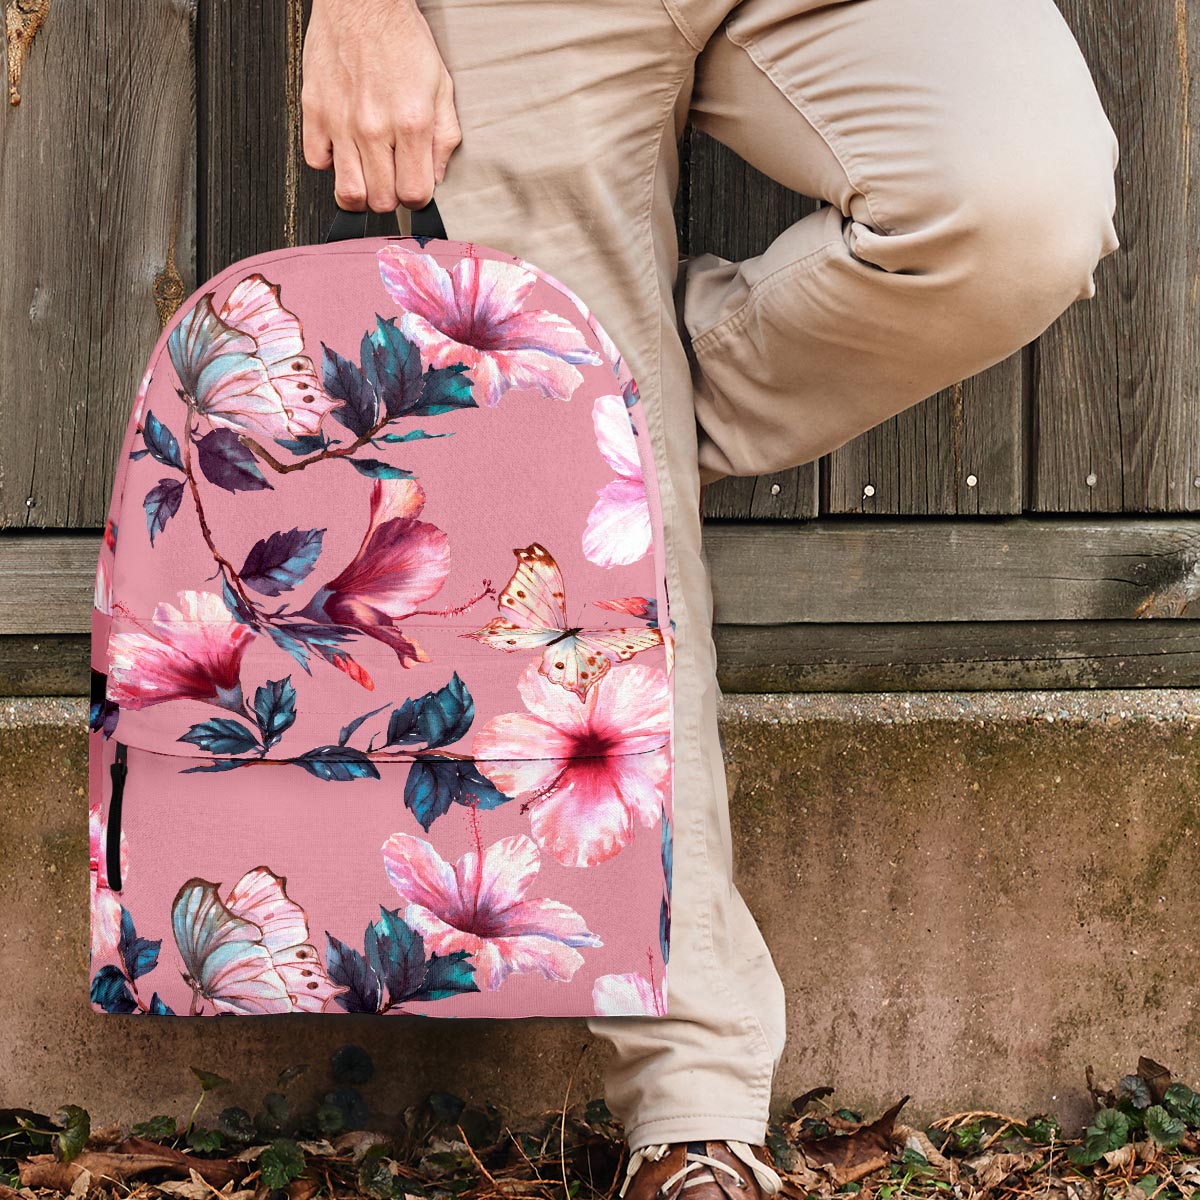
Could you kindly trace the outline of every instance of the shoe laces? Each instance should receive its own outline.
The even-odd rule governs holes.
[[[689,1148],[685,1155],[684,1164],[659,1186],[660,1195],[666,1196],[674,1185],[681,1182],[683,1189],[706,1182],[705,1176],[695,1174],[707,1168],[709,1175],[718,1170],[733,1178],[739,1188],[747,1185],[740,1173],[727,1163],[706,1154]],[[782,1179],[775,1170],[760,1160],[746,1142],[726,1140],[725,1144],[734,1156],[750,1170],[764,1193],[774,1196],[783,1189]],[[624,1198],[627,1188],[644,1161],[658,1161],[670,1150],[670,1144],[654,1144],[634,1150],[630,1156],[625,1179],[617,1195]]]

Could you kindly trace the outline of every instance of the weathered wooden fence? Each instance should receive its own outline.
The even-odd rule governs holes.
[[[1156,0],[1059,0],[1086,53],[1120,140],[1118,252],[1100,264],[1097,298],[1074,306],[1042,339],[996,367],[923,402],[819,461],[774,477],[725,480],[706,494],[723,682],[728,690],[1192,684],[1200,680],[1200,639],[1187,617],[1200,580],[1200,458],[1200,226],[1195,73],[1200,62],[1200,6]],[[0,107],[0,413],[0,693],[61,693],[80,690],[94,548],[128,402],[165,307],[232,260],[277,245],[317,240],[332,208],[330,179],[303,166],[298,102],[303,0],[6,0],[10,105]],[[708,138],[688,134],[678,211],[683,252],[754,253],[814,203],[766,180]]]

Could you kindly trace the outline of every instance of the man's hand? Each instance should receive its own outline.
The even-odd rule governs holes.
[[[428,26],[414,0],[314,0],[303,48],[303,144],[306,163],[317,169],[334,168],[336,202],[347,210],[386,212],[398,207],[418,208],[428,202],[444,174],[449,156],[462,140],[453,100],[453,85]]]

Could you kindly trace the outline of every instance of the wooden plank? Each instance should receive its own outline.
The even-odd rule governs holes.
[[[733,261],[762,253],[778,233],[817,208],[817,202],[786,189],[748,165],[735,154],[702,132],[689,132],[686,171],[681,187],[686,189],[684,245],[688,254],[713,253]],[[818,463],[812,463],[764,478],[725,478],[705,489],[705,515],[716,518],[790,519],[814,517],[818,512]]]
[[[724,692],[964,691],[1083,688],[1200,687],[1200,626],[1193,621],[1110,621],[957,622],[937,623],[865,623],[848,628],[845,624],[819,623],[755,626],[719,624],[714,631],[718,662],[718,682]]]
[[[1200,50],[1200,11],[1191,3],[1144,4],[1134,0],[1061,0],[1061,9],[1080,42],[1119,142],[1117,231],[1123,245],[1098,265],[1095,298],[1074,304],[1039,342],[1036,398],[1036,439],[1031,466],[1032,506],[1040,511],[1143,512],[1200,510],[1200,302],[1196,293],[1200,260],[1200,189],[1194,186],[1200,165],[1200,92],[1194,81]]]
[[[99,535],[38,536],[0,537],[0,634],[88,633],[90,629],[90,614],[100,542]]]
[[[1026,355],[1020,353],[907,409],[825,456],[825,496],[821,511],[826,514],[981,516],[1019,513],[1023,506],[1023,418]]]
[[[1065,518],[1047,522],[1017,517],[967,523],[952,520],[890,523],[866,519],[805,525],[736,525],[705,523],[705,546],[710,567],[717,622],[763,625],[805,621],[852,623],[858,622],[1128,619],[1140,614],[1200,616],[1200,604],[1184,605],[1200,592],[1200,522],[1184,520],[1101,521]]]
[[[866,519],[820,523],[705,523],[704,534],[717,622],[756,625],[825,622],[845,625],[864,622],[1120,620],[1143,616],[1200,617],[1200,521],[1175,519],[1104,521],[1066,518],[1052,521],[1008,518],[967,524],[951,520],[899,524]],[[0,634],[86,633],[98,539],[90,536],[0,538]]]
[[[81,0],[51,5],[24,61],[17,106],[0,104],[0,395],[5,433],[0,442],[0,527],[59,528],[102,525],[122,434],[142,370],[161,328],[156,300],[181,297],[194,280],[194,132],[193,7],[189,0]]]
[[[849,629],[845,624],[718,625],[714,631],[718,657],[718,681],[724,693],[849,692],[1089,688],[1200,687],[1200,627],[1189,621],[1034,622],[863,624]],[[88,640],[84,635],[0,636],[0,696],[87,696],[89,687]]]
[[[83,635],[51,635],[47,636],[0,636],[0,696],[87,696],[90,690],[89,639]]]

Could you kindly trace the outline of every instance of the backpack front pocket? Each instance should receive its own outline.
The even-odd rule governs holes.
[[[100,752],[106,799],[94,817],[92,1002],[97,1011],[203,1015],[299,1012],[506,1016],[664,1012],[669,920],[670,727],[662,644],[612,666],[583,697],[547,679],[538,656],[505,654],[442,630],[425,632],[430,661],[404,671],[383,654],[366,659],[375,688],[361,689],[358,710],[295,672],[279,675],[280,654],[264,642],[240,662],[238,694],[121,709]],[[454,668],[438,665],[455,645]]]

